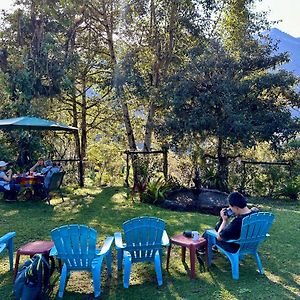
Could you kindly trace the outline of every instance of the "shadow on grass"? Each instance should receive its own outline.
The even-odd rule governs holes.
[[[299,216],[297,204],[288,205],[259,200],[258,205],[263,209],[270,210],[275,213],[276,219],[271,231],[271,236],[261,247],[261,256],[266,276],[258,275],[255,259],[248,258],[240,265],[240,281],[234,281],[231,277],[231,267],[227,259],[221,255],[217,255],[209,272],[201,273],[197,264],[196,280],[191,280],[181,260],[180,247],[172,248],[172,257],[170,263],[170,273],[165,272],[165,266],[166,254],[163,258],[163,275],[164,283],[162,287],[157,286],[154,264],[134,264],[132,271],[129,289],[123,289],[123,273],[117,271],[115,250],[113,254],[113,272],[112,277],[108,278],[104,263],[101,282],[102,299],[200,299],[270,299],[270,293],[273,299],[294,299],[299,297],[299,252],[296,245],[300,245],[298,233]],[[215,216],[186,212],[176,212],[137,202],[133,203],[130,199],[126,199],[126,190],[121,186],[101,189],[92,188],[69,190],[63,203],[59,197],[51,199],[51,205],[41,202],[34,203],[28,202],[13,203],[9,204],[0,201],[0,235],[10,231],[16,231],[15,250],[26,242],[40,239],[49,240],[51,230],[56,227],[67,224],[86,224],[98,230],[98,243],[100,247],[105,237],[121,230],[123,222],[136,216],[147,215],[156,216],[165,220],[167,233],[172,236],[186,230],[195,230],[202,232],[209,227],[213,227],[217,220]],[[93,293],[91,275],[80,274],[70,278],[63,299],[93,299]],[[6,254],[0,257],[0,299],[11,299],[12,283],[12,273],[8,271],[8,258]],[[55,299],[59,284],[59,274],[55,273],[53,280],[54,288],[49,297]]]

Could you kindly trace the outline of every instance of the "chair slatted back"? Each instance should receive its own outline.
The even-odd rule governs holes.
[[[274,216],[272,213],[264,212],[257,212],[259,213],[254,213],[248,216],[243,219],[241,233],[239,241],[240,247],[240,253],[245,252],[253,252],[258,248],[259,244],[263,242],[267,235],[272,224],[274,220]]]
[[[49,184],[48,191],[54,191],[59,189],[63,181],[63,180],[65,173],[66,172],[56,172],[58,173],[53,173],[51,176]]]
[[[162,238],[163,232],[165,228],[165,222],[159,218],[151,217],[139,217],[127,221],[123,223],[123,227],[124,231],[126,246],[125,250],[130,252],[133,262],[146,261],[152,261],[157,250],[162,250]]]
[[[58,252],[58,258],[62,259],[67,266],[71,270],[82,270],[91,268],[92,261],[96,256],[96,249],[97,231],[94,229],[84,225],[72,224],[74,225],[68,225],[62,226],[51,231],[51,236],[56,248]]]

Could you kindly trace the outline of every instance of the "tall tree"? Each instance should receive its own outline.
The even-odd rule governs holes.
[[[288,108],[290,104],[299,103],[299,95],[293,90],[298,79],[290,73],[283,71],[268,71],[286,60],[285,55],[272,55],[271,48],[266,46],[259,49],[249,50],[249,56],[245,53],[237,60],[218,43],[213,43],[203,52],[193,51],[190,55],[190,62],[175,76],[171,78],[171,82],[166,91],[169,99],[167,105],[172,108],[165,121],[163,131],[172,135],[175,143],[179,141],[186,136],[191,134],[197,137],[198,133],[206,133],[206,137],[214,137],[216,146],[205,155],[218,159],[218,180],[217,187],[223,190],[227,190],[228,164],[230,158],[239,154],[238,150],[241,146],[245,147],[254,145],[258,141],[269,141],[275,144],[281,142],[299,131],[299,122],[291,118]]]

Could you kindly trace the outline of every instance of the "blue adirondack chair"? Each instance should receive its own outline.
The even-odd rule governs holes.
[[[95,298],[96,297],[100,296],[101,290],[101,268],[104,257],[106,260],[108,274],[111,275],[111,246],[113,242],[113,237],[107,237],[104,242],[104,244],[101,249],[96,249],[97,231],[94,229],[84,225],[73,224],[71,225],[67,225],[56,228],[51,231],[51,235],[54,245],[50,252],[50,256],[55,256],[64,262],[61,274],[58,297],[63,297],[67,277],[70,271],[79,271],[84,270],[89,271],[92,273]]]
[[[162,246],[169,246],[169,238],[165,230],[165,222],[159,218],[143,216],[143,217],[134,218],[123,223],[123,227],[126,243],[123,243],[121,233],[117,231],[114,235],[116,248],[118,257],[118,270],[122,270],[122,263],[124,259],[124,269],[123,284],[124,288],[129,288],[129,283],[132,263],[139,262],[154,262],[158,285],[162,285],[163,281],[162,276],[161,260],[162,252]]]
[[[5,236],[0,237],[0,253],[2,253],[7,247],[9,255],[10,270],[13,270],[13,255],[14,249],[13,251],[14,246],[13,243],[13,239],[16,235],[16,233],[14,232],[10,232],[4,235]]]
[[[212,255],[212,246],[216,245],[219,250],[230,260],[232,271],[232,278],[238,280],[239,278],[239,260],[244,258],[245,254],[250,254],[254,256],[256,260],[260,273],[260,274],[264,274],[264,272],[260,258],[258,253],[258,249],[260,245],[265,239],[268,235],[269,230],[272,224],[275,216],[271,213],[263,212],[257,212],[259,213],[254,213],[244,218],[243,218],[240,238],[237,240],[230,240],[226,242],[233,242],[240,245],[239,249],[236,253],[232,253],[225,250],[219,245],[216,242],[217,232],[214,230],[207,230],[208,236],[208,260],[209,266],[211,265]]]

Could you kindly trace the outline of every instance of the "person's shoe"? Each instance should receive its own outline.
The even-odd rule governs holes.
[[[218,252],[218,249],[216,245],[213,245],[212,248],[213,253],[214,252]]]
[[[203,248],[199,248],[196,250],[197,254],[201,255],[205,255],[205,249]]]

